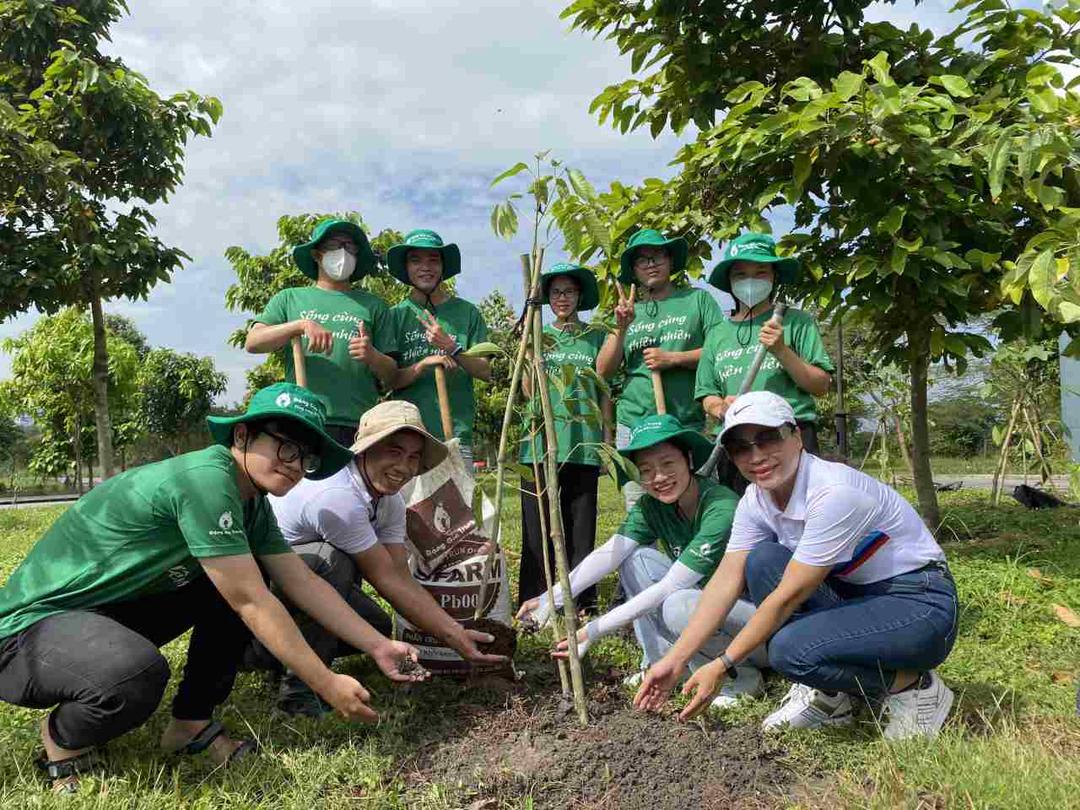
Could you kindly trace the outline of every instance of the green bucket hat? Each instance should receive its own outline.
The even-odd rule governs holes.
[[[311,252],[324,238],[333,233],[344,233],[351,237],[358,247],[357,259],[354,271],[349,281],[357,281],[373,271],[375,264],[375,257],[364,231],[356,223],[338,219],[324,219],[316,225],[308,242],[294,247],[292,254],[297,266],[304,275],[314,280],[318,280],[318,270]]]
[[[416,248],[437,250],[441,254],[443,263],[443,281],[460,273],[460,252],[457,245],[453,243],[445,244],[438,233],[427,229],[414,229],[407,234],[403,243],[392,246],[387,253],[387,261],[390,274],[403,283],[410,284],[405,265],[406,256],[408,251]]]
[[[798,276],[799,264],[797,258],[777,256],[775,242],[772,236],[763,233],[747,232],[729,242],[725,249],[722,260],[713,268],[708,280],[711,285],[725,292],[731,293],[729,277],[730,267],[737,261],[751,261],[775,265],[776,284],[792,283]]]
[[[636,279],[633,266],[634,254],[638,248],[646,246],[654,246],[667,248],[672,257],[672,275],[679,273],[685,268],[688,254],[688,242],[681,237],[675,237],[666,241],[660,232],[652,229],[642,229],[633,234],[629,240],[627,246],[622,252],[620,258],[621,270],[618,280],[625,284],[632,284]]]
[[[308,479],[319,480],[329,477],[345,466],[352,458],[352,452],[335,441],[325,432],[325,407],[317,397],[306,389],[291,383],[276,383],[261,389],[253,395],[245,413],[234,417],[207,416],[208,428],[215,442],[227,446],[231,446],[233,427],[237,424],[270,418],[287,419],[300,424],[321,438],[321,443],[317,450],[321,458],[321,465],[314,473],[306,474]]]
[[[561,276],[569,276],[577,280],[581,288],[577,310],[582,311],[592,310],[599,305],[599,291],[596,279],[592,272],[583,266],[567,263],[558,263],[541,272],[541,298],[543,304],[550,304],[548,293],[549,287],[555,278]]]
[[[694,469],[700,468],[708,459],[712,451],[712,443],[697,431],[684,427],[677,418],[669,414],[651,414],[637,421],[630,429],[630,441],[628,445],[618,450],[619,454],[632,462],[637,452],[654,446],[663,442],[670,442],[690,452]]]

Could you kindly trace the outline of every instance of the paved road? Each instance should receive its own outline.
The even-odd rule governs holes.
[[[23,508],[31,507],[48,506],[70,503],[74,502],[78,496],[72,495],[21,496],[19,496],[16,502],[12,503],[10,498],[6,497],[0,501],[0,509]]]

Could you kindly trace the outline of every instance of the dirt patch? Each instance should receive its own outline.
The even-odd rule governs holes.
[[[685,810],[689,808],[776,807],[790,789],[795,777],[778,761],[784,753],[764,737],[756,726],[726,727],[714,719],[692,724],[679,724],[672,715],[658,716],[634,712],[626,691],[611,682],[593,686],[589,701],[590,725],[579,726],[572,705],[557,695],[512,695],[503,707],[461,706],[460,724],[454,735],[425,747],[410,765],[409,784],[418,789],[437,782],[458,792],[462,806],[487,801],[500,803],[531,796],[535,808],[618,808],[622,810]]]

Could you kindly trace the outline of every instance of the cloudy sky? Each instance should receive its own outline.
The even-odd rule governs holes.
[[[679,141],[668,134],[655,141],[645,133],[619,136],[587,114],[589,102],[605,85],[627,77],[628,66],[612,45],[571,31],[557,16],[566,2],[463,0],[308,0],[301,4],[279,0],[156,0],[152,3],[134,1],[130,15],[113,28],[111,49],[163,94],[188,88],[221,98],[225,113],[212,138],[194,140],[188,151],[185,183],[167,205],[157,207],[160,236],[193,258],[169,285],[159,285],[146,302],[111,302],[106,309],[132,317],[153,344],[211,356],[231,380],[225,402],[242,397],[245,371],[260,360],[226,345],[227,335],[244,322],[243,314],[226,312],[223,297],[233,275],[222,253],[232,244],[260,253],[276,245],[275,221],[281,214],[359,210],[371,229],[430,227],[461,246],[464,261],[458,292],[475,301],[497,287],[520,302],[519,254],[526,244],[501,242],[488,229],[489,208],[507,192],[489,189],[490,180],[504,168],[545,148],[599,185],[665,175]],[[873,17],[944,28],[948,4],[934,0],[915,6],[910,1],[873,7]],[[32,325],[34,314],[0,323],[0,337],[14,336]],[[10,358],[0,352],[0,379],[9,374]]]

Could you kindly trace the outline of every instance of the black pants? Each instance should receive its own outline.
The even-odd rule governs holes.
[[[593,550],[596,534],[597,512],[598,466],[564,462],[559,468],[558,481],[560,492],[560,503],[568,560],[571,570]],[[522,481],[521,501],[523,537],[519,577],[519,604],[546,592],[542,551],[544,544],[535,485]],[[589,611],[595,610],[597,600],[595,587],[591,587],[578,596],[576,603],[579,608]],[[553,558],[551,568],[553,575],[556,570]],[[543,488],[543,471],[539,484]]]
[[[172,706],[173,717],[183,720],[208,720],[232,690],[240,657],[251,633],[205,575],[175,591],[84,611],[71,611],[44,618],[22,632],[0,640],[0,700],[36,710],[55,706],[48,720],[52,739],[63,748],[76,749],[103,744],[143,724],[158,707],[169,680],[170,668],[158,649],[193,628],[182,679]]]

